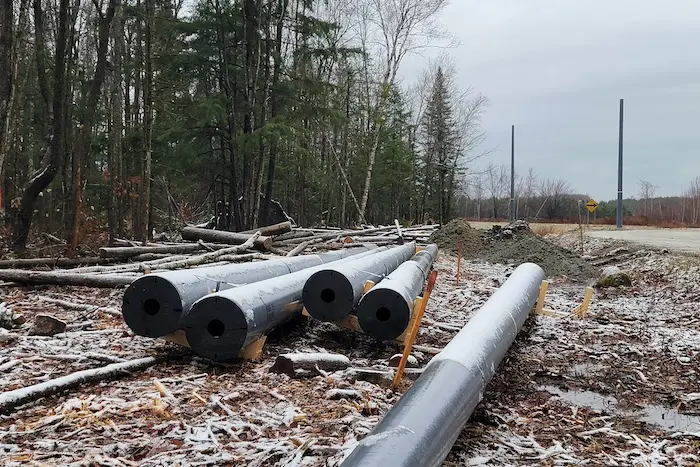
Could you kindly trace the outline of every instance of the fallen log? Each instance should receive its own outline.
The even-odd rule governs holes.
[[[192,253],[207,249],[222,249],[228,247],[228,245],[207,245],[200,243],[183,243],[185,244],[173,245],[143,246],[129,247],[103,247],[98,250],[102,258],[128,258],[144,254],[159,254],[181,254]]]
[[[58,267],[68,267],[94,265],[111,264],[115,260],[96,257],[86,257],[84,258],[34,258],[24,259],[2,260],[0,262],[0,268],[5,269],[43,266]]]
[[[291,376],[295,376],[299,370],[303,370],[318,373],[318,370],[327,371],[335,371],[347,369],[350,364],[349,358],[343,355],[327,353],[296,353],[294,354],[283,354],[278,356],[270,371],[276,373],[283,373]]]
[[[84,384],[127,375],[133,372],[142,370],[156,364],[157,358],[147,357],[139,359],[120,363],[114,363],[98,368],[79,371],[68,375],[19,389],[5,392],[0,394],[0,413],[5,413],[14,408],[50,395],[54,395],[71,388]]]
[[[267,226],[260,227],[256,229],[244,231],[239,233],[248,234],[252,234],[258,231],[264,236],[273,236],[283,234],[292,231],[292,223],[289,221]]]
[[[108,274],[100,275],[94,275],[60,272],[31,271],[12,269],[0,270],[0,281],[10,282],[26,285],[53,285],[80,286],[100,288],[116,288],[128,285],[136,278]]]
[[[319,239],[312,239],[301,244],[294,248],[285,255],[288,257],[293,257],[298,255],[304,251],[310,246],[315,243],[321,242],[323,240]]]
[[[51,297],[44,297],[42,296],[37,299],[66,309],[72,310],[87,311],[87,312],[100,311],[115,316],[120,316],[122,315],[120,311],[114,308],[107,306],[103,306],[91,304],[90,305],[86,304],[69,302],[64,300],[58,299]]]
[[[213,230],[199,228],[189,226],[182,229],[182,236],[184,240],[197,241],[201,240],[210,242],[221,243],[232,245],[239,245],[244,243],[252,236],[247,234]],[[273,242],[272,238],[260,235],[254,242],[254,246],[259,249],[269,250]]]

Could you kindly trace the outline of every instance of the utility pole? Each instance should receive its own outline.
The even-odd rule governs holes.
[[[624,99],[620,99],[619,122],[619,150],[618,173],[617,211],[617,228],[622,230],[623,224],[623,132],[624,110]]]
[[[511,132],[511,182],[510,205],[510,214],[509,219],[512,223],[516,218],[515,184],[515,169],[514,146],[514,125],[512,125]]]

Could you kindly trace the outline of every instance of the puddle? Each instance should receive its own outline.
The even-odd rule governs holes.
[[[657,425],[667,430],[678,431],[690,431],[695,432],[700,430],[700,416],[682,414],[674,409],[652,404],[645,405],[635,410],[621,408],[617,406],[618,402],[616,398],[591,391],[582,391],[578,390],[566,391],[553,386],[541,386],[537,390],[546,391],[573,405],[585,407],[598,411],[606,411],[621,416],[631,417],[648,423]]]

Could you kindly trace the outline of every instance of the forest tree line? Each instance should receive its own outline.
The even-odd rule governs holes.
[[[359,0],[355,2],[303,0],[195,0],[189,4],[176,0],[0,0],[0,176],[4,217],[13,247],[23,249],[31,232],[50,232],[64,237],[75,251],[85,230],[107,227],[110,239],[122,236],[145,240],[153,230],[175,229],[184,223],[201,221],[212,215],[216,200],[230,204],[234,228],[241,231],[263,225],[269,220],[272,200],[278,201],[299,225],[339,225],[392,222],[395,217],[405,222],[445,221],[458,212],[457,200],[470,163],[478,157],[483,136],[481,121],[488,99],[470,89],[459,89],[449,60],[434,60],[411,86],[403,86],[396,77],[404,57],[432,45],[451,41],[434,21],[448,0]]]
[[[569,182],[563,179],[540,178],[532,168],[525,174],[515,173],[516,218],[532,221],[546,221],[616,223],[617,200],[597,200],[599,205],[595,213],[589,215],[585,205],[592,196],[588,194],[575,193]],[[638,180],[635,196],[623,199],[623,213],[627,223],[639,225],[653,225],[671,227],[687,226],[700,228],[700,176],[694,178],[680,196],[666,197],[656,197],[657,186],[646,180]],[[489,163],[485,169],[473,169],[465,181],[457,202],[459,216],[477,220],[482,219],[501,220],[510,218],[510,167],[502,164]]]

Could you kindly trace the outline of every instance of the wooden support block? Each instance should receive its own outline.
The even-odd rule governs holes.
[[[535,309],[535,314],[542,314],[543,309],[547,291],[548,290],[549,282],[544,279],[541,284],[538,298],[537,303]]]
[[[376,284],[374,281],[368,280],[364,283],[363,294],[365,294]]]
[[[163,340],[174,343],[180,345],[184,347],[190,347],[188,342],[186,338],[184,330],[177,330],[172,333],[162,337]]]
[[[267,336],[262,336],[262,337],[253,342],[244,348],[241,352],[241,358],[245,360],[254,361],[259,360],[262,354],[262,350],[266,341]]]
[[[335,322],[335,324],[348,329],[358,332],[363,332],[359,324],[359,320],[356,315],[350,314],[343,319]]]

